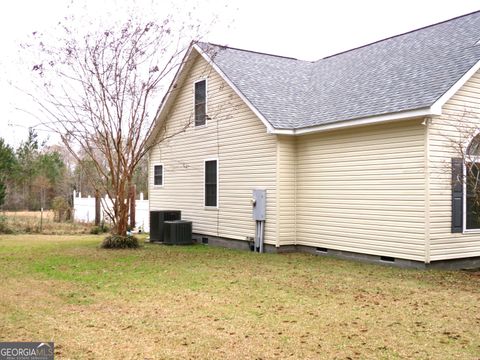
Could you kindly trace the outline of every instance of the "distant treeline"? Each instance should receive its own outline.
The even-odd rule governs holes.
[[[73,190],[79,191],[86,195],[93,195],[95,191],[92,180],[97,175],[92,164],[85,160],[81,164],[67,151],[63,145],[47,145],[45,141],[40,140],[37,133],[31,128],[27,138],[15,149],[7,144],[4,139],[0,137],[0,209],[7,210],[28,210],[51,209],[55,198],[61,197],[70,203]],[[135,176],[137,191],[147,194],[147,166],[145,161],[137,170]]]

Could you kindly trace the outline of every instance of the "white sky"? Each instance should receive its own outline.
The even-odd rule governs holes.
[[[295,0],[192,0],[185,1],[177,0],[175,12],[184,17],[188,8],[200,17],[210,18],[215,13],[220,18],[205,39],[210,42],[257,51],[289,56],[306,60],[314,60],[394,35],[478,10],[480,3],[476,0],[338,0],[331,1]],[[133,0],[8,0],[1,3],[0,20],[0,136],[15,147],[26,138],[28,127],[37,121],[15,107],[27,103],[22,94],[8,86],[8,80],[14,80],[20,88],[28,87],[30,67],[20,65],[17,57],[19,45],[31,32],[41,30],[47,32],[64,16],[75,10],[76,15],[105,20],[122,17],[124,7]],[[161,18],[162,11],[171,8],[168,1],[156,0],[137,0],[137,5],[150,9]]]

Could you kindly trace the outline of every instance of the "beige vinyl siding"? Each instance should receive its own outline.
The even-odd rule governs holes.
[[[253,188],[267,188],[267,217],[265,233],[265,242],[271,244],[276,244],[277,227],[276,222],[276,165],[277,153],[276,136],[267,134],[264,125],[224,81],[201,57],[197,57],[184,81],[177,90],[177,96],[166,121],[166,134],[176,133],[193,120],[194,81],[207,78],[207,112],[209,118],[205,127],[195,128],[191,124],[185,131],[166,140],[152,150],[150,154],[150,190],[149,194],[151,210],[173,209],[182,211],[182,218],[193,221],[193,231],[197,233],[241,240],[245,240],[247,236],[253,237],[255,233],[255,223],[252,217],[251,197]],[[205,159],[218,159],[219,185],[218,209],[204,208],[204,163]],[[153,165],[161,162],[164,166],[164,185],[161,189],[153,186]]]
[[[297,148],[297,200],[296,204],[297,244],[331,249],[425,261],[425,182],[424,178],[425,168],[424,142],[425,132],[420,119],[380,125],[374,125],[299,137],[296,144]]]
[[[296,176],[295,172],[296,164],[296,138],[293,136],[278,136],[277,149],[277,160],[278,166],[277,170],[278,206],[278,245],[294,245],[296,240],[295,203],[295,192]]]
[[[462,157],[458,145],[462,144],[467,145],[480,125],[480,73],[478,72],[443,106],[443,115],[432,119],[429,128],[429,158],[430,180],[430,261],[467,257],[480,256],[480,233],[470,233],[466,234],[456,233],[451,233],[451,157]]]

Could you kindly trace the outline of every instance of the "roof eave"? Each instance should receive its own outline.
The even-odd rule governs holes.
[[[292,129],[274,129],[271,133],[279,135],[303,135],[352,127],[384,123],[388,122],[433,116],[437,116],[441,115],[441,109],[435,108],[432,106],[418,109],[400,112],[349,120],[304,128]]]
[[[186,52],[172,81],[170,84],[168,89],[164,96],[158,109],[154,120],[155,124],[153,129],[146,141],[146,146],[151,146],[157,137],[159,132],[160,126],[164,119],[166,110],[171,103],[174,99],[175,95],[174,93],[182,75],[184,68],[191,64],[190,58],[192,54],[193,45],[190,45]]]

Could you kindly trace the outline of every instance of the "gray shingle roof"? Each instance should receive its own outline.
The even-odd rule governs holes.
[[[429,107],[462,77],[480,58],[480,11],[350,50],[313,62],[304,61],[210,44],[200,43],[200,47],[209,54],[214,53],[213,61],[275,129],[297,129],[361,118]]]

